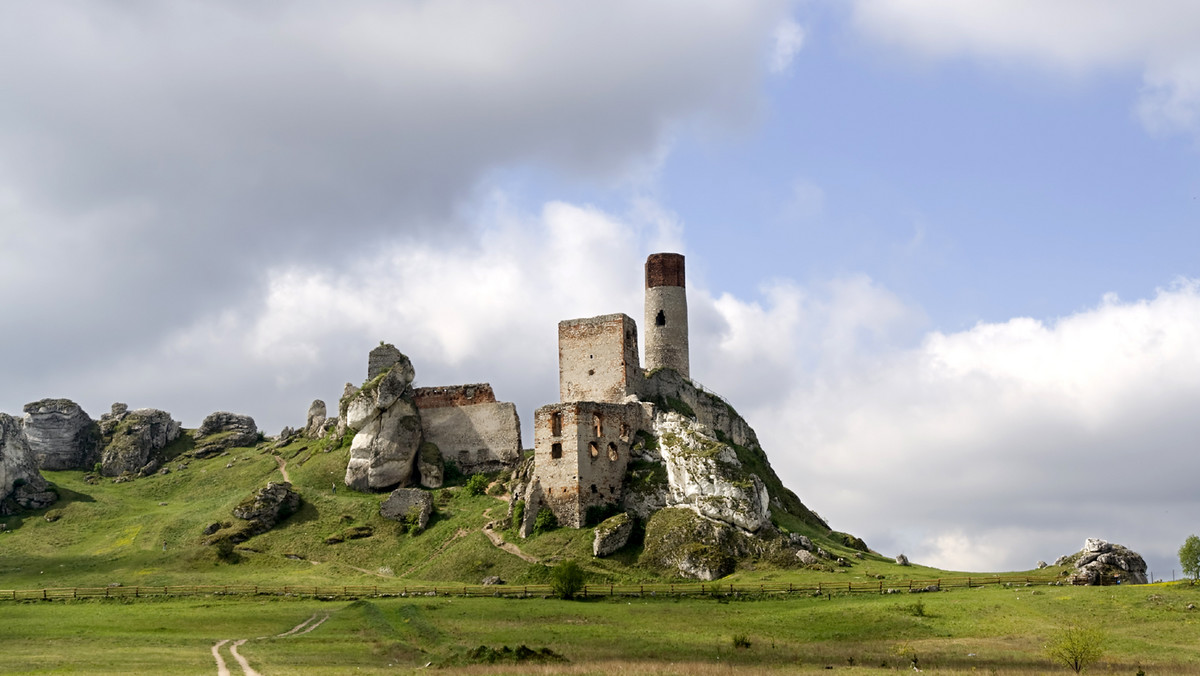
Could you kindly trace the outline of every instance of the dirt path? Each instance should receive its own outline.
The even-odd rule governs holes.
[[[529,563],[539,563],[539,559],[523,552],[514,544],[505,541],[501,535],[490,528],[486,527],[482,530],[494,546],[516,556]]]
[[[275,638],[286,638],[304,635],[314,630],[326,621],[329,617],[328,613],[318,620],[318,614],[314,613],[311,617],[286,632],[270,637],[258,637],[254,639],[226,639],[218,641],[212,646],[211,651],[217,666],[217,676],[231,676],[231,673],[220,653],[220,649],[226,644],[230,644],[229,653],[241,668],[244,676],[263,676],[257,671],[251,667],[247,659],[238,652],[239,647],[251,640],[265,640]]]
[[[290,478],[286,466],[287,462],[282,456],[276,455],[275,459],[278,465],[284,481],[290,484]]]

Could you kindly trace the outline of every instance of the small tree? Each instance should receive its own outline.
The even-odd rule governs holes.
[[[1107,637],[1102,630],[1091,627],[1084,627],[1072,624],[1061,629],[1044,648],[1046,655],[1054,662],[1064,664],[1077,673],[1081,673],[1090,665],[1099,659],[1105,651],[1104,644]]]
[[[583,571],[576,561],[569,559],[554,567],[551,572],[552,578],[552,590],[560,599],[571,600],[584,586],[584,576]]]
[[[486,491],[489,482],[487,477],[482,474],[474,474],[466,481],[466,490],[472,495],[483,495]]]
[[[1191,578],[1194,585],[1200,577],[1200,538],[1193,534],[1188,536],[1178,552],[1181,567],[1183,574]]]

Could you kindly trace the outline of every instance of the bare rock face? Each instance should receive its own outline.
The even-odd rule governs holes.
[[[443,485],[444,477],[444,463],[442,455],[437,445],[430,442],[423,442],[417,460],[417,470],[421,487],[430,489],[439,488]]]
[[[356,432],[352,443],[344,481],[349,488],[361,491],[381,491],[411,484],[415,478],[416,461],[423,439],[419,413],[414,403],[411,385],[415,372],[410,361],[401,354],[401,360],[395,362],[390,369],[378,375],[352,396],[347,404],[347,426]]]
[[[252,417],[228,412],[214,412],[204,419],[196,435],[196,446],[193,452],[194,457],[205,458],[213,456],[229,448],[254,446],[258,440],[258,430]]]
[[[24,431],[38,467],[47,470],[91,469],[99,457],[100,427],[76,403],[68,399],[48,399],[25,404]]]
[[[422,490],[413,488],[398,488],[381,504],[380,515],[385,518],[403,523],[411,512],[417,516],[416,526],[419,530],[423,530],[427,527],[433,508],[432,494]]]
[[[271,482],[237,506],[232,512],[235,517],[250,522],[240,532],[248,536],[264,533],[300,509],[301,499],[299,494],[292,490],[290,482]]]
[[[769,495],[764,484],[757,475],[745,471],[732,448],[709,434],[705,426],[677,413],[659,413],[655,416],[654,425],[660,441],[659,449],[667,475],[666,506],[688,506],[703,516],[732,525],[749,532],[755,532],[770,523]]]
[[[40,509],[48,506],[57,500],[57,495],[50,490],[47,483],[38,470],[33,454],[24,433],[22,420],[0,413],[0,515],[10,514],[25,509]]]
[[[325,402],[321,400],[314,400],[307,411],[306,423],[303,434],[306,437],[315,439],[325,435],[325,424],[327,417],[327,410]]]
[[[607,519],[596,526],[593,545],[593,556],[598,557],[605,557],[625,547],[628,543],[633,531],[634,520],[626,513],[622,513]]]
[[[1148,582],[1146,564],[1141,555],[1121,545],[1115,544],[1096,538],[1087,538],[1082,550],[1074,554],[1060,557],[1055,561],[1055,565],[1073,565],[1076,571],[1069,577],[1071,584],[1082,585],[1100,585],[1105,578],[1110,580],[1117,579],[1123,583],[1144,584]]]
[[[181,423],[172,419],[170,414],[161,410],[146,408],[129,411],[124,404],[114,404],[112,412],[101,416],[100,425],[102,435],[101,472],[102,476],[115,477],[125,473],[154,472],[160,462],[160,452],[180,435]]]

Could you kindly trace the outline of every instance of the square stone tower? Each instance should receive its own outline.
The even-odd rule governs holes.
[[[612,314],[589,318],[566,320],[559,323],[560,402],[582,401],[620,403],[628,396],[638,392],[643,377],[638,354],[637,328],[633,319],[624,314]]]

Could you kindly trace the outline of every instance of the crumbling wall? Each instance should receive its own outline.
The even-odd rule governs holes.
[[[487,383],[472,384],[415,388],[414,395],[414,401],[417,407],[422,410],[452,406],[463,406],[487,403],[497,403],[492,387]]]
[[[638,430],[645,425],[645,411],[640,403],[618,404],[579,401],[542,406],[535,413],[535,439],[534,480],[541,484],[543,503],[553,511],[560,525],[577,528],[585,526],[588,507],[620,504],[622,483],[629,460],[631,447]]]
[[[493,402],[468,405],[437,405],[426,409],[419,398],[417,402],[424,439],[436,445],[445,461],[453,461],[464,474],[495,471],[514,467],[521,460],[521,439],[519,418],[515,405],[510,402],[495,402],[492,396]]]
[[[638,392],[642,376],[638,354],[637,327],[633,319],[623,314],[611,314],[597,317],[561,321],[559,328],[560,402],[587,401],[621,403],[629,395]]]

